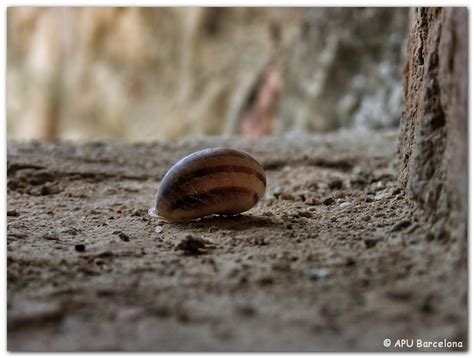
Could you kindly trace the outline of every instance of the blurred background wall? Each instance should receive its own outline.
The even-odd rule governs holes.
[[[7,129],[9,138],[66,139],[97,138],[136,141],[177,138],[200,135],[235,134],[251,137],[292,132],[317,132],[357,126],[376,128],[398,126],[402,108],[402,92],[401,77],[409,10],[405,8],[66,8],[19,8],[8,8],[7,79]]]

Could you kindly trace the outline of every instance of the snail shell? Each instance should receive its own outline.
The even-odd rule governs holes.
[[[180,160],[172,166],[162,179],[156,197],[155,207],[150,210],[169,221],[185,221],[199,218],[214,214],[229,215],[237,214],[251,209],[262,197],[266,188],[266,179],[264,170],[260,164],[247,153],[229,148],[209,148],[191,154]]]

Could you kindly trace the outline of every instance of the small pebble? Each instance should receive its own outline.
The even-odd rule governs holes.
[[[261,246],[267,245],[268,243],[265,238],[266,237],[255,237],[253,240],[254,245]]]
[[[310,212],[302,210],[301,210],[299,211],[298,212],[298,216],[301,217],[311,218],[312,216],[312,214]]]
[[[274,283],[274,279],[270,276],[264,276],[258,279],[258,283],[261,285],[270,285]]]
[[[375,200],[377,201],[386,199],[392,196],[390,195],[392,194],[385,192],[381,192],[383,193],[380,193],[375,196]]]
[[[115,188],[111,187],[104,189],[104,193],[107,194],[115,194],[119,191]]]
[[[183,252],[188,255],[196,255],[205,254],[207,251],[207,247],[209,242],[199,237],[188,234],[179,243],[175,245],[175,250],[179,250]]]
[[[306,203],[308,205],[320,205],[321,203],[322,202],[318,199],[314,198],[306,198],[305,204]]]
[[[283,192],[281,196],[283,200],[285,200],[294,201],[295,199],[294,195],[287,191],[286,191],[284,192]]]
[[[374,238],[368,238],[364,240],[364,243],[367,248],[371,248],[375,246],[375,244],[376,246],[379,240]]]
[[[34,185],[40,185],[44,184],[48,182],[52,182],[54,179],[54,174],[45,169],[41,169],[36,171],[35,171],[30,179],[30,183]]]
[[[327,277],[330,275],[330,270],[327,268],[316,268],[314,269],[309,269],[305,270],[305,274],[309,279],[314,281],[326,278]]]
[[[304,217],[300,217],[298,221],[298,223],[301,225],[305,225],[306,223],[307,225],[308,219]]]
[[[15,217],[19,216],[19,215],[16,209],[12,209],[7,211],[7,216],[10,216]]]
[[[143,216],[147,213],[144,210],[140,209],[136,209],[132,212],[131,216]]]
[[[59,237],[57,235],[51,234],[44,234],[43,233],[42,238],[48,240],[59,241]]]
[[[382,181],[378,181],[375,186],[376,190],[381,190],[385,188],[385,184]]]
[[[353,204],[349,202],[344,202],[342,203],[338,206],[342,209],[344,209],[349,208],[353,206]]]
[[[123,241],[127,242],[130,241],[130,237],[126,234],[122,232],[119,233],[119,238]]]
[[[354,258],[352,257],[347,257],[345,260],[344,264],[347,266],[351,266],[355,264],[356,262]]]
[[[324,205],[330,205],[334,203],[334,198],[332,197],[328,197],[324,199],[323,202]]]
[[[269,199],[265,201],[266,206],[270,206],[274,205],[275,202],[274,199]]]
[[[278,198],[283,192],[283,188],[281,187],[276,187],[273,192],[273,196],[276,198]]]
[[[64,233],[65,233],[75,236],[79,233],[79,230],[73,227],[70,227],[61,232]]]
[[[60,193],[61,190],[57,184],[43,184],[45,185],[41,186],[40,193],[40,195],[44,195],[43,196],[47,195],[51,195]]]
[[[428,232],[425,237],[425,240],[429,242],[433,241],[435,237],[433,233],[432,232]]]
[[[84,252],[85,250],[85,245],[83,244],[76,244],[74,247],[76,251],[80,252]]]
[[[335,178],[336,179],[332,179],[328,184],[329,188],[334,190],[335,189],[341,189],[343,185],[343,181],[341,179]]]

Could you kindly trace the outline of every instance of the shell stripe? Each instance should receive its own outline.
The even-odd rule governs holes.
[[[218,148],[208,151],[205,155],[207,159],[214,158],[224,158],[235,157],[245,159],[250,161],[257,166],[261,167],[260,163],[254,158],[250,155],[244,152],[238,152],[235,150],[228,148]],[[192,161],[196,159],[200,160],[203,156],[203,153],[197,152],[192,154],[185,158],[185,161]]]
[[[162,195],[167,196],[175,196],[179,193],[181,188],[185,185],[190,182],[194,179],[199,178],[205,181],[207,176],[213,174],[225,174],[234,172],[247,174],[257,177],[260,182],[266,187],[266,178],[260,173],[249,167],[244,166],[228,165],[222,165],[216,166],[203,168],[193,171],[182,176],[171,182],[169,186],[163,188]]]
[[[250,189],[242,187],[233,186],[227,187],[215,188],[204,192],[192,195],[187,195],[171,203],[170,210],[189,209],[193,209],[212,205],[222,201],[230,199],[234,196],[247,195],[252,196],[254,203],[258,202],[259,197],[257,193]]]

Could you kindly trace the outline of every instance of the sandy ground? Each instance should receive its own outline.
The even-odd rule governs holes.
[[[397,132],[345,132],[309,137],[268,138],[254,142],[235,139],[214,138],[176,142],[132,145],[105,142],[48,144],[8,142],[8,229],[7,236],[8,276],[8,350],[13,351],[94,351],[111,350],[140,351],[334,351],[445,350],[454,349],[418,347],[408,348],[393,347],[397,339],[420,339],[426,341],[459,341],[467,349],[467,268],[455,261],[458,243],[447,240],[419,216],[397,184]],[[148,216],[160,178],[176,160],[195,150],[222,145],[243,149],[254,155],[266,168],[268,185],[265,197],[255,208],[241,216],[222,218],[216,217],[185,224],[170,224]],[[393,342],[389,348],[384,348],[383,341],[388,338]]]

